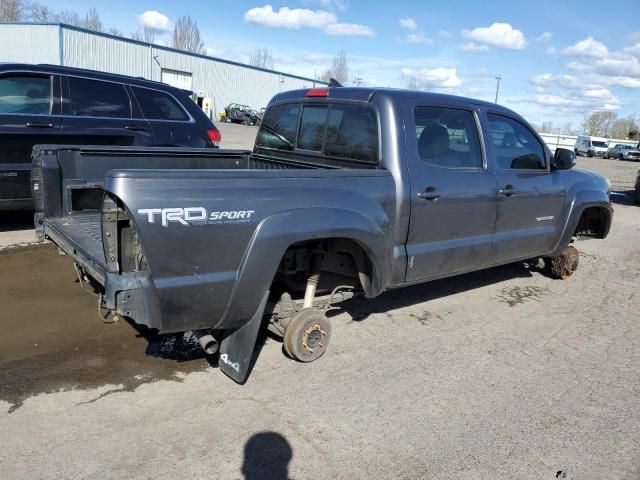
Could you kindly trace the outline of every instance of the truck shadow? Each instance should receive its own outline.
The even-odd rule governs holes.
[[[20,211],[16,212],[12,211],[3,212],[0,216],[0,232],[5,232],[34,229],[33,212],[27,211]]]
[[[386,292],[380,296],[373,299],[365,299],[357,297],[335,304],[335,308],[326,312],[330,317],[345,312],[350,315],[354,321],[363,321],[373,314],[382,313],[441,298],[469,291],[516,278],[530,278],[535,273],[546,275],[545,269],[534,263],[521,262],[470,273],[424,283]]]

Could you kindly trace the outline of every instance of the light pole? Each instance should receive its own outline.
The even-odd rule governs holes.
[[[500,85],[501,75],[497,75],[495,78],[497,81],[496,89],[495,102],[497,105],[498,101],[499,87]]]

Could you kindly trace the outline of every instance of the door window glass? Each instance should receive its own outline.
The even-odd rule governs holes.
[[[6,76],[0,78],[0,114],[21,114],[46,115],[50,113],[51,97],[51,78],[48,76],[35,76],[17,75],[15,76]]]
[[[78,116],[86,116],[116,118],[131,118],[131,107],[129,97],[123,85],[118,83],[95,80],[73,77],[68,77],[69,84],[70,110],[71,115]]]
[[[416,107],[414,112],[416,129],[415,136],[420,157],[424,161],[434,165],[451,168],[482,168],[482,156],[475,118],[470,111],[439,107]]]
[[[139,103],[145,118],[153,120],[163,120],[184,121],[189,119],[182,107],[169,95],[160,91],[151,89],[136,87],[131,87]]]
[[[490,129],[490,137],[493,144],[497,160],[498,166],[503,169],[546,169],[544,150],[542,145],[528,128],[518,121],[504,116],[493,114],[488,114]]]

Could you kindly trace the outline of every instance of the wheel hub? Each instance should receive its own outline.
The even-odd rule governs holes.
[[[312,353],[316,348],[323,346],[324,337],[326,336],[326,332],[322,330],[318,323],[314,323],[305,329],[302,336],[302,344],[305,349],[306,350]]]

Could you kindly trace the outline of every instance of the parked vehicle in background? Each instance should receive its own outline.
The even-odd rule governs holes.
[[[250,107],[248,106],[235,103],[232,103],[225,108],[225,122],[241,123],[245,125],[258,125],[260,118],[260,114]]]
[[[610,147],[607,152],[604,158],[616,158],[620,160],[631,160],[640,161],[640,150],[636,147],[626,144],[617,144],[613,147]]]
[[[553,277],[565,279],[577,269],[579,256],[572,243],[576,237],[606,238],[613,215],[607,179],[594,173],[575,169],[575,154],[559,147],[554,156],[524,118],[499,105],[471,99],[423,92],[364,88],[318,88],[277,94],[269,104],[253,152],[193,150],[188,154],[188,171],[175,151],[118,147],[93,148],[41,146],[33,151],[33,188],[37,195],[36,229],[74,257],[79,273],[103,293],[104,307],[165,334],[193,330],[206,352],[214,352],[220,339],[219,365],[223,372],[241,383],[247,376],[259,328],[266,314],[273,332],[284,337],[284,351],[294,359],[309,363],[325,353],[331,337],[331,322],[324,313],[333,302],[358,292],[371,299],[389,289],[533,258],[544,258]],[[92,188],[100,191],[81,212],[74,208],[73,193],[61,196],[73,178],[81,191],[83,177],[92,178]],[[95,180],[109,172],[100,184]]]
[[[574,151],[577,155],[584,155],[590,157],[598,156],[603,157],[607,154],[608,144],[608,139],[601,137],[579,135],[576,140]]]
[[[35,144],[58,144],[144,146],[217,147],[221,139],[220,133],[213,124],[189,97],[190,93],[158,82],[82,69],[46,65],[0,64],[0,209],[33,209],[30,189],[31,151]]]

